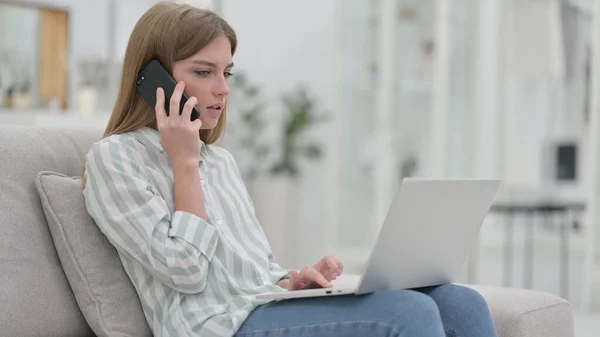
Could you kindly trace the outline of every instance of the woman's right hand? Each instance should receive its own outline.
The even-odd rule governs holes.
[[[199,137],[199,133],[202,123],[200,119],[190,122],[192,109],[197,103],[197,99],[192,96],[186,103],[181,114],[179,110],[180,102],[185,86],[184,82],[179,82],[176,86],[173,94],[169,103],[169,116],[165,110],[165,96],[163,88],[158,88],[156,93],[157,97],[155,109],[158,130],[160,134],[160,143],[173,164],[191,164],[198,165],[200,158],[201,143]]]
[[[290,291],[307,289],[322,288],[330,288],[334,286],[317,270],[311,266],[305,266],[300,272],[293,270],[291,273],[288,288]]]

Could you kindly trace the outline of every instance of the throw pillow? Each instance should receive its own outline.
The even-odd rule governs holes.
[[[81,188],[81,180],[77,177],[69,177],[59,173],[44,171],[37,175],[36,186],[41,199],[44,213],[63,269],[79,306],[87,322],[97,336],[153,336],[144,316],[139,298],[123,267],[116,250],[97,226],[87,211]]]

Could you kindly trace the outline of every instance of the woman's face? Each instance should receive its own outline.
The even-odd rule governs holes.
[[[220,36],[195,54],[188,58],[177,62],[173,66],[173,77],[178,82],[183,81],[185,84],[185,91],[189,98],[193,96],[197,98],[198,102],[197,106],[200,112],[200,118],[203,124],[202,129],[211,129],[215,128],[220,117],[229,92],[228,78],[232,75],[230,72],[233,66],[230,41],[224,36]]]

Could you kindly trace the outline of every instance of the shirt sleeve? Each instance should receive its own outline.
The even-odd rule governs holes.
[[[101,141],[93,146],[86,158],[86,184],[84,190],[84,195],[88,212],[101,230],[120,253],[130,257],[161,282],[182,293],[200,293],[205,288],[208,268],[213,258],[218,241],[218,234],[215,228],[201,218],[191,213],[182,211],[171,212],[167,204],[151,183],[143,155],[131,145],[125,142]]]
[[[272,254],[270,254],[269,257],[269,266],[271,281],[275,284],[280,281],[280,280],[285,279],[290,277],[290,270],[283,268],[276,262],[275,261]]]

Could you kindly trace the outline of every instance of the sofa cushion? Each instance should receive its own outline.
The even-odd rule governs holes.
[[[102,129],[80,129],[74,130],[53,128],[0,126],[0,225],[2,229],[2,238],[0,242],[0,327],[4,336],[20,337],[51,336],[94,336],[79,309],[61,266],[49,232],[35,185],[36,174],[43,170],[51,170],[71,175],[80,174],[85,155],[93,143],[102,137]]]
[[[58,173],[43,171],[38,174],[36,183],[51,234],[61,263],[83,315],[97,336],[151,336],[152,334],[147,323],[137,294],[122,265],[116,250],[99,229],[87,212],[81,186],[81,178],[71,177]]]
[[[487,302],[500,337],[574,337],[574,325],[572,309],[568,301],[555,295],[538,291],[490,286],[462,284],[479,292]],[[353,287],[360,281],[360,275],[346,273],[333,282],[336,286],[345,287]]]
[[[574,325],[572,309],[568,301],[557,296],[539,291],[476,285],[468,285],[479,292],[487,301],[500,337],[542,336],[547,337],[574,337]]]

